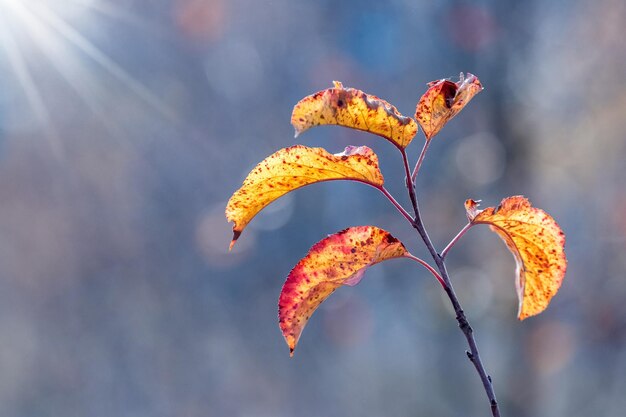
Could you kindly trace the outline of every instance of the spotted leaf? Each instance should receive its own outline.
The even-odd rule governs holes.
[[[278,198],[291,191],[307,185],[330,180],[351,180],[365,183],[378,188],[383,185],[384,180],[379,168],[377,155],[368,147],[347,147],[343,153],[332,155],[322,148],[311,148],[300,145],[296,145],[291,147],[282,149],[268,157],[260,163],[248,174],[241,187],[232,196],[228,202],[225,213],[228,220],[234,222],[233,231],[234,235],[230,247],[232,247],[245,227],[259,211]]]
[[[415,118],[422,128],[428,141],[437,134],[447,122],[457,115],[474,96],[484,89],[477,77],[469,73],[465,76],[461,72],[459,81],[456,83],[446,79],[431,82],[428,84],[429,88],[419,101],[416,109]]]
[[[483,210],[478,210],[478,203],[473,200],[467,200],[465,206],[468,218],[473,224],[485,223],[489,225],[492,231],[499,235],[512,253],[516,261],[516,285],[519,301],[518,316],[520,320],[538,314],[547,308],[550,301],[560,288],[567,266],[567,261],[564,250],[565,238],[564,234],[554,219],[541,209],[532,207],[529,201],[521,196],[514,196],[503,199],[498,207],[490,207]]]
[[[323,90],[306,97],[296,104],[293,110],[291,121],[296,130],[296,136],[312,127],[320,125],[338,125],[368,132],[378,135],[390,141],[398,148],[406,148],[418,131],[417,123],[411,118],[404,116],[392,105],[386,101],[353,88],[344,88],[340,82],[334,81],[334,88]]]
[[[279,325],[292,354],[307,322],[319,305],[338,288],[343,285],[354,286],[360,281],[366,269],[375,264],[390,259],[411,256],[402,243],[384,230],[373,226],[361,226],[349,228],[327,237],[313,246],[308,253],[293,269],[287,278],[279,298]]]

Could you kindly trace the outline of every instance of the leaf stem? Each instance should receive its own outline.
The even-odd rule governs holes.
[[[460,239],[474,224],[470,222],[469,221],[458,233],[448,244],[441,252],[440,255],[442,259],[443,260],[446,256],[448,252]]]
[[[406,257],[415,261],[419,263],[423,266],[437,279],[444,289],[446,288],[446,285],[444,281],[437,271],[429,264],[425,261],[419,258],[412,255],[413,254],[408,254]]]
[[[413,170],[411,177],[412,182],[414,183],[417,177],[419,170],[424,159],[427,151],[430,145],[431,140],[427,139],[422,149],[417,162]]]
[[[466,339],[470,350],[466,352],[468,358],[474,366],[481,380],[490,404],[492,415],[494,417],[500,417],[500,412],[493,387],[491,378],[486,372],[481,360],[477,345],[473,334],[473,330],[467,319],[456,295],[448,274],[443,257],[437,253],[427,232],[422,221],[416,196],[413,181],[410,180],[408,162],[405,150],[401,150],[407,178],[406,183],[409,195],[415,214],[415,218],[412,224],[421,237],[436,264],[443,282],[445,291],[448,296],[455,311],[458,324]]]
[[[413,219],[410,215],[397,201],[389,192],[384,186],[379,186],[381,187],[375,187],[382,192],[385,196],[408,221],[412,224],[414,220]]]

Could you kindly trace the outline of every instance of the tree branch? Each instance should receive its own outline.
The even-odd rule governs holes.
[[[417,202],[414,185],[411,176],[411,172],[409,167],[409,163],[406,151],[403,147],[400,151],[402,155],[404,168],[405,168],[405,184],[407,187],[412,206],[413,206],[416,218],[418,215]]]
[[[411,180],[410,173],[406,152],[403,148],[401,151],[407,177],[406,183],[409,195],[415,214],[415,218],[412,224],[421,237],[437,266],[444,284],[444,289],[450,300],[455,311],[458,324],[466,339],[470,350],[466,352],[468,358],[477,370],[489,401],[493,417],[500,417],[500,413],[492,383],[491,377],[488,376],[482,363],[476,342],[473,334],[473,330],[467,319],[456,295],[448,274],[443,257],[437,253],[425,228],[422,221],[416,196],[413,181]]]

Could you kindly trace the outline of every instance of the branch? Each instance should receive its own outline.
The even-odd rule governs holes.
[[[410,171],[408,158],[406,152],[407,151],[403,148],[400,150],[403,158],[403,163],[405,170],[406,179],[405,183],[407,187],[412,206],[413,206],[416,218],[418,215],[417,202],[414,185],[412,180]],[[414,222],[411,223],[414,225]]]
[[[444,284],[444,289],[454,308],[459,327],[465,336],[470,350],[466,352],[468,358],[477,370],[489,401],[493,417],[501,417],[492,383],[491,377],[488,376],[482,363],[475,339],[473,335],[473,330],[467,319],[456,295],[448,274],[443,257],[439,255],[435,249],[422,221],[413,183],[407,173],[407,180],[406,182],[410,199],[415,213],[415,219],[412,224],[421,237],[437,266]],[[405,171],[409,173],[408,161],[405,150],[401,150],[405,167]]]

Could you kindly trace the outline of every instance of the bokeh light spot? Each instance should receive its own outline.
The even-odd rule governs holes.
[[[223,33],[227,20],[225,3],[221,0],[176,0],[174,7],[174,17],[176,22],[182,33],[190,38],[203,41],[212,40],[217,40]]]
[[[465,180],[472,184],[479,185],[488,185],[498,180],[504,172],[506,163],[505,156],[505,149],[495,136],[489,133],[479,133],[474,135],[467,137],[458,142],[455,153],[455,158],[457,169]]]

